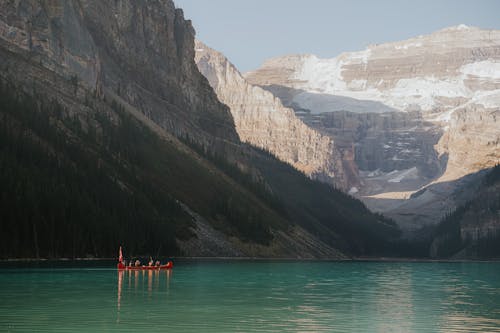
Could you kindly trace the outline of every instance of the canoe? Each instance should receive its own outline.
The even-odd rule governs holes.
[[[143,266],[145,265],[137,266],[128,266],[122,265],[124,264],[120,262],[116,265],[119,270],[129,270],[133,271],[144,270],[161,270],[172,269],[173,267],[173,263],[174,262],[170,261],[165,264],[166,265],[154,266]]]

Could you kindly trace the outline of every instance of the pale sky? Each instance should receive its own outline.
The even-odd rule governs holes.
[[[265,59],[286,54],[311,53],[323,57],[334,57],[343,52],[363,50],[367,45],[405,39],[428,33],[447,27],[462,24],[488,29],[500,29],[500,0],[261,0],[174,0],[176,6],[184,9],[185,17],[192,20],[197,33],[197,37],[209,46],[222,52],[243,72],[258,68]]]

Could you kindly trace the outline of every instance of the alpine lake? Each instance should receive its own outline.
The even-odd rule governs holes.
[[[5,262],[0,264],[0,332],[500,332],[500,262],[437,262],[303,261],[233,260],[174,260],[174,269],[167,271],[117,271],[115,262],[67,262],[28,264]]]

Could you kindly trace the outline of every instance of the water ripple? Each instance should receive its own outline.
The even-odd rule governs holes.
[[[500,263],[377,263],[295,262],[203,262],[189,261],[179,263],[173,272],[127,272],[119,273],[112,269],[20,269],[0,270],[0,332],[143,332],[168,332],[366,332],[500,332]]]

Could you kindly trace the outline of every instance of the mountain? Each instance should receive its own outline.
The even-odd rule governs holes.
[[[431,246],[430,253],[432,257],[441,258],[500,258],[500,166],[496,165],[486,176],[479,187],[475,189],[473,199],[460,206],[454,211],[448,214],[438,226],[433,240]]]
[[[237,141],[237,136],[228,109],[221,106],[191,60],[195,56],[192,49],[194,31],[189,21],[185,21],[181,11],[176,9],[172,1],[131,2],[123,1],[113,4],[81,0],[65,2],[58,1],[36,4],[29,1],[4,2],[0,5],[2,22],[1,43],[5,49],[33,58],[41,66],[61,75],[73,74],[78,82],[84,84],[101,96],[110,91],[118,95],[131,105],[141,109],[150,118],[176,135],[192,134],[200,141],[210,141],[214,138]],[[157,15],[164,15],[163,20]]]
[[[432,34],[403,41],[369,46],[365,51],[344,53],[334,59],[320,59],[313,55],[288,56],[272,59],[264,63],[260,69],[246,74],[247,81],[260,85],[275,85],[304,90],[303,93],[293,94],[293,102],[313,112],[327,112],[344,109],[347,105],[353,111],[385,112],[396,109],[403,111],[418,110],[443,113],[469,102],[495,107],[498,103],[500,84],[500,65],[498,61],[500,49],[500,31],[479,29],[462,25],[441,30]],[[317,100],[315,95],[321,94],[332,95],[327,102],[321,102],[320,108],[312,106]],[[353,106],[349,102],[358,104]],[[344,99],[338,97],[349,97]]]
[[[298,116],[309,126],[334,139],[343,156],[351,156],[352,170],[359,170],[358,181],[352,184],[352,191],[371,208],[391,216],[407,229],[415,229],[424,224],[437,223],[444,213],[461,203],[450,199],[453,193],[467,185],[471,175],[495,165],[500,161],[500,125],[498,121],[500,109],[500,31],[486,30],[461,25],[403,41],[371,45],[365,51],[344,53],[333,59],[320,59],[313,55],[291,55],[268,60],[258,69],[244,75],[248,82],[262,87],[281,99],[285,106],[293,108]]]
[[[263,150],[241,142],[230,109],[219,101],[209,83],[198,70],[195,62],[194,29],[171,0],[107,1],[75,0],[40,1],[9,1],[0,3],[0,199],[1,257],[114,257],[121,243],[130,255],[238,256],[343,258],[354,255],[373,255],[386,252],[400,232],[392,221],[371,212],[360,202],[330,186],[312,180]]]
[[[197,40],[195,47],[196,53],[195,60],[201,73],[207,78],[219,99],[229,107],[235,123],[238,134],[241,140],[270,152],[283,161],[290,164],[307,175],[344,188],[346,183],[341,159],[333,141],[330,137],[322,135],[309,127],[296,117],[292,109],[285,108],[280,101],[269,92],[259,87],[250,85],[224,55],[210,48]]]

